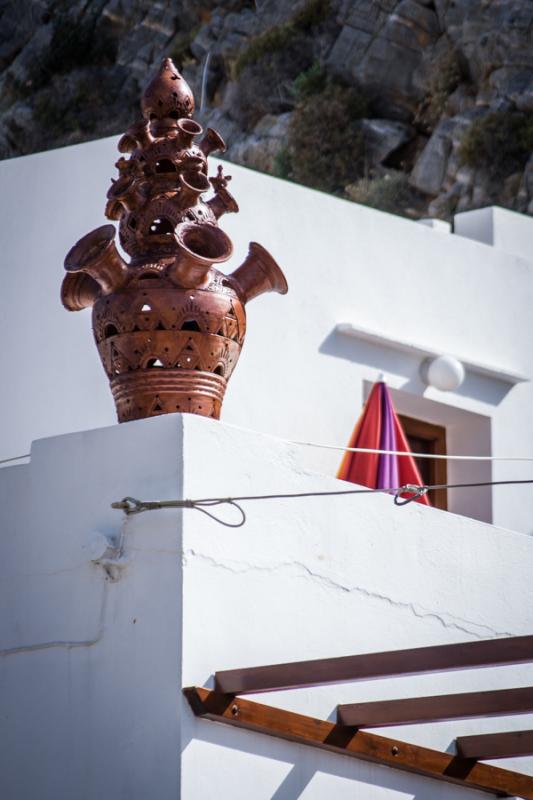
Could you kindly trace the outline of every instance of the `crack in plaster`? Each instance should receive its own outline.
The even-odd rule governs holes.
[[[492,637],[514,636],[513,632],[497,630],[487,625],[463,618],[444,612],[438,612],[415,603],[397,600],[382,593],[371,590],[363,586],[348,586],[336,581],[330,577],[313,571],[306,565],[300,561],[280,562],[267,566],[252,564],[245,562],[227,562],[218,561],[212,557],[198,552],[193,549],[189,549],[183,553],[183,565],[187,567],[189,559],[196,559],[210,566],[228,571],[234,574],[243,574],[249,572],[272,572],[287,569],[296,569],[317,583],[331,589],[345,593],[355,593],[410,613],[418,618],[435,620],[444,628],[457,630],[481,639]]]
[[[106,580],[104,584],[103,594],[98,622],[97,632],[94,638],[85,640],[55,640],[39,643],[15,646],[15,647],[0,650],[0,657],[6,657],[23,653],[52,649],[64,649],[68,650],[80,648],[89,648],[99,643],[103,638],[105,627],[104,621],[107,602],[107,588],[108,584]]]
[[[161,554],[175,556],[179,556],[180,552],[179,548],[171,549],[156,548],[147,546],[143,547],[138,547],[130,546],[128,549],[129,552],[134,553],[140,553]]]

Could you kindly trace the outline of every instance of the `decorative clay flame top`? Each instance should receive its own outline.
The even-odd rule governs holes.
[[[244,338],[246,322],[244,304],[265,291],[287,292],[284,275],[268,251],[252,242],[245,262],[228,277],[214,267],[230,258],[233,248],[230,238],[217,226],[222,214],[239,210],[227,187],[229,179],[219,164],[216,175],[208,179],[208,157],[213,151],[226,149],[222,137],[210,128],[198,144],[194,139],[204,131],[191,117],[194,107],[193,93],[168,57],[146,90],[141,103],[143,118],[131,126],[119,142],[119,152],[130,155],[117,160],[118,177],[107,192],[106,216],[118,223],[121,246],[133,258],[126,264],[114,244],[115,226],[107,224],[86,235],[72,248],[65,260],[66,275],[61,294],[64,306],[72,311],[93,305],[93,331],[121,421],[182,410],[218,418],[226,384],[236,364]],[[213,195],[204,201],[205,192]]]
[[[185,80],[178,71],[170,58],[164,58],[158,73],[144,91],[141,101],[141,108],[143,116],[146,120],[160,120],[166,118],[178,119],[192,116],[195,106],[193,93]]]

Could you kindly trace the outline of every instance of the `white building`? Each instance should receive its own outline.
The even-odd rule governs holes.
[[[398,509],[388,496],[249,502],[245,527],[226,530],[195,510],[155,511],[124,519],[109,504],[127,495],[148,499],[318,491],[346,487],[334,480],[341,452],[293,444],[298,441],[345,445],[371,385],[383,372],[401,415],[444,429],[448,454],[517,457],[533,455],[533,353],[530,317],[533,304],[532,220],[498,208],[458,215],[453,235],[445,225],[421,225],[236,167],[230,170],[241,213],[221,220],[235,244],[235,263],[242,261],[250,238],[263,243],[281,263],[291,287],[288,296],[266,295],[249,306],[247,341],[227,393],[220,423],[178,414],[116,426],[112,397],[92,339],[89,313],[67,314],[58,301],[65,253],[81,235],[103,223],[103,197],[116,155],[114,138],[0,163],[3,250],[1,459],[31,453],[31,458],[2,468],[2,689],[6,742],[2,749],[2,796],[14,800],[61,798],[325,798],[476,798],[476,791],[193,718],[181,687],[209,685],[215,670],[532,633],[533,618],[531,485],[448,490],[448,513],[414,505]],[[531,682],[531,667],[513,666],[319,687],[263,696],[260,701],[326,720],[340,702],[524,686]],[[398,738],[446,752],[459,734],[533,728],[533,715],[402,727]],[[529,479],[533,465],[519,461],[449,461],[448,483]],[[465,366],[465,380],[455,392],[427,387],[420,373],[422,361],[449,353]],[[533,759],[519,759],[508,767],[533,776]],[[120,565],[94,562],[111,557]]]

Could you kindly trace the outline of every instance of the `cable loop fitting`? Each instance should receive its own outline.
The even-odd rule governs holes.
[[[426,494],[428,490],[427,487],[409,484],[406,484],[397,490],[394,496],[394,504],[397,506],[404,506],[418,499]],[[401,496],[407,493],[413,495],[409,497],[405,498]]]
[[[162,501],[141,501],[128,495],[120,501],[111,503],[112,508],[124,511],[126,515],[130,515],[144,512],[144,511],[169,508],[190,508],[201,512],[215,521],[227,527],[234,528],[240,528],[246,523],[246,515],[242,507],[231,498],[222,498],[191,500],[190,499]],[[205,508],[219,505],[228,505],[234,507],[239,513],[240,517],[236,522],[232,522],[225,520]]]

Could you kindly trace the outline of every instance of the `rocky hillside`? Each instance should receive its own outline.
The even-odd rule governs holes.
[[[218,129],[229,143],[227,157],[232,161],[396,213],[448,217],[455,212],[494,203],[533,214],[533,6],[531,0],[298,0],[222,0],[0,0],[0,156],[5,158],[121,132],[137,117],[140,90],[164,54],[173,57],[196,93],[200,121]]]

